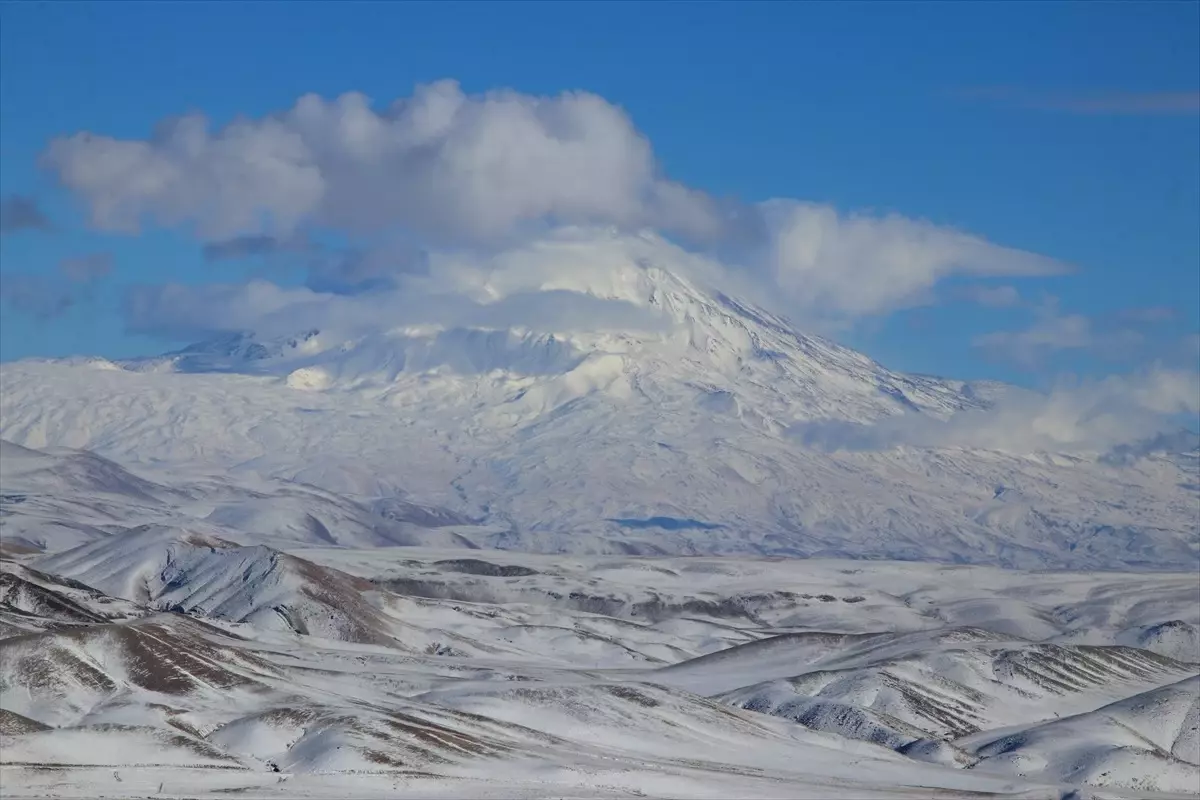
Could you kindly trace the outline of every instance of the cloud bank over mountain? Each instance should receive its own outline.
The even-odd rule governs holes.
[[[192,235],[214,273],[212,284],[144,284],[127,293],[125,311],[128,330],[183,341],[251,330],[266,339],[318,328],[349,338],[412,327],[515,329],[561,334],[619,332],[666,336],[692,324],[648,304],[627,263],[660,265],[713,291],[747,299],[804,329],[833,333],[908,308],[954,300],[1033,316],[1026,327],[975,334],[970,343],[981,353],[1037,372],[1056,353],[1070,350],[1139,364],[1133,374],[1074,385],[1060,376],[1048,394],[1011,392],[990,410],[962,413],[949,422],[905,416],[871,425],[798,421],[791,433],[799,442],[826,449],[873,449],[907,444],[1011,449],[1106,448],[1140,441],[1196,417],[1200,400],[1195,366],[1146,358],[1145,327],[1163,319],[1162,313],[1098,320],[1061,308],[1053,295],[1032,303],[1014,281],[1066,275],[1075,268],[1060,260],[895,212],[854,212],[789,197],[750,202],[715,196],[667,177],[649,141],[623,109],[588,91],[537,97],[505,89],[469,95],[452,79],[417,86],[411,95],[381,105],[354,91],[331,100],[307,94],[285,109],[216,126],[199,112],[165,120],[144,140],[82,132],[50,141],[40,162],[83,206],[94,229],[120,235],[161,227]],[[50,317],[71,301],[69,293],[35,292],[29,281],[9,280],[6,297]],[[101,275],[108,261],[71,260],[67,274]],[[259,262],[250,279],[230,281],[227,262]]]
[[[1171,424],[1163,419],[1181,415],[1195,418],[1200,412],[1200,373],[1156,367],[1136,374],[1109,377],[1098,381],[1062,382],[1046,394],[1012,389],[988,409],[963,411],[943,421],[920,415],[901,415],[870,425],[825,421],[798,423],[788,432],[804,444],[830,451],[858,451],[883,450],[899,446],[972,448],[1013,452],[1111,451],[1135,443],[1152,442]]]
[[[561,226],[613,226],[626,230],[653,229],[699,251],[722,253],[721,260],[794,315],[852,319],[926,301],[926,292],[948,276],[1039,276],[1063,273],[1069,267],[1053,259],[993,243],[967,233],[896,214],[844,214],[829,206],[787,199],[750,204],[716,197],[664,177],[650,143],[622,109],[587,91],[540,97],[504,90],[471,96],[449,80],[418,86],[412,94],[377,110],[363,94],[347,93],[331,101],[307,94],[288,109],[256,119],[240,118],[217,130],[199,113],[166,120],[145,140],[121,139],[85,132],[53,140],[43,154],[42,165],[83,202],[94,228],[133,234],[149,225],[187,229],[204,242],[206,256],[215,259],[296,251],[297,237],[334,232],[373,254],[347,260],[347,271],[374,259],[377,277],[397,237],[433,251],[475,250],[495,253]]]

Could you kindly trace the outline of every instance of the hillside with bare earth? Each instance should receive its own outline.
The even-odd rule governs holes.
[[[59,552],[7,555],[0,563],[0,774],[6,786],[34,796],[218,796],[232,790],[262,796],[394,795],[510,797],[710,796],[714,791],[760,797],[1049,796],[1178,797],[1194,787],[1199,610],[1192,573],[1024,572],[988,567],[868,561],[731,557],[561,556],[460,548],[303,546],[255,543],[255,534],[200,519],[194,529],[162,523],[110,531]],[[59,486],[60,499],[86,507],[95,486],[71,477]]]

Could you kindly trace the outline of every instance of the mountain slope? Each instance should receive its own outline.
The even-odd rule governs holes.
[[[399,646],[388,633],[382,615],[361,596],[372,588],[366,581],[260,546],[244,547],[212,537],[169,528],[147,526],[34,561],[40,569],[73,578],[114,596],[132,600],[150,608],[200,614],[229,622],[254,624],[258,629],[300,633],[353,642]]]
[[[981,630],[968,637],[939,633],[933,642],[926,634],[902,637],[924,639],[876,658],[853,652],[856,647],[816,665],[794,664],[792,676],[748,685],[719,695],[719,699],[732,705],[798,721],[809,727],[878,742],[902,751],[921,740],[948,742],[969,734],[1093,708],[1100,703],[1197,674],[1198,666],[1175,661],[1136,648],[1064,646],[1015,642],[998,642]],[[866,718],[873,720],[865,731],[861,729]]]
[[[8,560],[0,560],[0,638],[50,629],[69,628],[119,620],[134,619],[143,615],[146,611],[134,603],[107,595],[89,586],[58,575],[51,575]]]
[[[1001,736],[979,735],[959,742],[980,757],[979,769],[1004,770],[1023,777],[1146,791],[1166,791],[1195,794],[1200,783],[1200,676],[1193,677],[1113,702],[1096,710],[1056,720]]]
[[[252,534],[198,523],[195,529],[162,525],[114,531],[68,551],[10,557],[0,563],[0,634],[0,781],[23,795],[61,795],[68,784],[80,795],[215,796],[234,791],[263,796],[720,796],[805,797],[1070,796],[1087,785],[1106,786],[1105,797],[1151,797],[1156,790],[1185,787],[1192,774],[1194,676],[1199,666],[1116,643],[1127,640],[1184,652],[1200,615],[1193,574],[1016,572],[987,567],[884,562],[717,558],[567,557],[510,552],[319,546],[287,553],[256,543]],[[1066,737],[1054,733],[1052,714],[1077,716]]]
[[[624,329],[561,313],[547,331],[498,321],[467,326],[401,325],[370,330],[311,329],[279,340],[240,334],[157,359],[115,363],[93,360],[4,364],[0,435],[26,447],[79,444],[140,469],[202,465],[240,475],[306,481],[369,503],[393,498],[445,508],[450,517],[488,526],[459,544],[550,552],[813,555],[958,561],[1025,567],[1175,567],[1196,562],[1200,552],[1194,461],[1151,453],[1114,460],[1101,453],[1029,454],[949,447],[861,447],[856,442],[884,419],[928,425],[959,412],[983,409],[1005,393],[1003,387],[898,374],[849,349],[792,330],[784,320],[707,287],[668,244],[651,237],[615,237],[590,244],[597,268],[528,278],[518,271],[480,277],[478,291],[494,305],[541,298],[543,305],[582,297],[637,312]],[[304,527],[302,513],[282,527]],[[571,255],[561,242],[551,256]]]

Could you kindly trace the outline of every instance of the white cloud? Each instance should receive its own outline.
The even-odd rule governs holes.
[[[287,288],[260,279],[242,284],[140,286],[127,297],[126,322],[131,331],[190,341],[220,333],[253,331],[262,339],[293,335],[299,331],[314,328],[347,338],[417,326],[431,326],[445,330],[461,328],[501,329],[516,328],[551,333],[664,331],[670,323],[658,313],[620,300],[609,300],[569,290],[519,291],[490,302],[480,302],[457,293],[386,290],[354,295],[324,293],[305,287]]]
[[[1061,351],[1087,351],[1096,353],[1110,359],[1119,359],[1135,354],[1146,338],[1144,334],[1130,327],[1098,324],[1091,318],[1081,314],[1059,314],[1057,299],[1051,298],[1038,309],[1036,318],[1030,326],[1020,330],[991,332],[974,338],[973,345],[995,356],[1029,368],[1039,366],[1048,356]],[[1116,314],[1116,320],[1126,319],[1120,314]]]
[[[62,280],[47,275],[18,272],[0,272],[0,300],[13,310],[29,314],[40,320],[47,320],[65,313],[77,302],[71,287]]]
[[[429,284],[439,291],[463,293],[481,302],[487,302],[519,292],[561,290],[588,293],[599,297],[643,303],[650,290],[644,281],[642,265],[655,265],[684,276],[699,279],[707,284],[724,284],[736,278],[729,275],[729,269],[714,259],[698,255],[652,232],[629,235],[613,229],[563,227],[496,252],[482,254],[471,250],[437,251],[429,254]]]
[[[194,224],[202,238],[216,239],[263,234],[287,236],[308,223],[352,231],[404,228],[447,241],[496,239],[523,224],[538,222],[605,222],[662,227],[691,234],[710,233],[717,223],[708,197],[660,178],[649,144],[622,110],[593,94],[577,92],[539,98],[504,90],[468,97],[453,80],[419,86],[413,94],[377,113],[363,95],[351,92],[331,101],[306,94],[290,110],[260,119],[240,119],[213,133],[202,115],[190,115],[167,122],[147,141],[127,141],[86,133],[54,140],[43,155],[43,164],[89,204],[93,224],[106,230],[135,231],[146,217],[164,226]]]
[[[991,409],[961,412],[944,421],[918,415],[899,415],[872,425],[812,422],[794,424],[790,434],[807,445],[827,450],[881,450],[901,446],[981,448],[1023,454],[1038,452],[1106,452],[1125,445],[1145,441],[1179,427],[1173,416],[1200,414],[1200,371],[1154,368],[1141,373],[1080,382],[1061,382],[1047,394],[1015,389],[1002,396]]]
[[[956,292],[956,296],[968,302],[991,308],[1008,308],[1021,305],[1023,301],[1019,291],[1011,285],[988,286],[984,285],[971,285],[962,287]]]
[[[1067,272],[1068,266],[1047,257],[996,245],[970,234],[894,214],[871,216],[858,214],[842,215],[830,207],[790,201],[771,201],[764,209],[771,233],[769,263],[778,286],[802,308],[853,317],[868,315],[929,301],[929,290],[939,281],[952,275],[987,276],[1043,276]]]
[[[263,234],[247,234],[204,244],[202,252],[206,261],[219,261],[246,258],[270,256],[281,253],[303,253],[312,251],[313,244],[303,239],[285,240]]]
[[[112,271],[113,263],[113,256],[109,253],[95,253],[82,256],[65,258],[59,264],[60,272],[70,281],[76,283],[90,283],[106,276]]]
[[[64,258],[58,263],[58,272],[0,272],[0,302],[12,309],[45,321],[62,315],[78,304],[92,300],[95,283],[108,275],[112,269],[113,257],[107,253],[95,253],[82,256]]]
[[[1182,343],[1182,349],[1186,358],[1192,359],[1196,362],[1200,362],[1200,333],[1194,333],[1184,336]],[[1200,368],[1200,363],[1197,363],[1197,367]]]
[[[1177,310],[1169,307],[1161,306],[1151,306],[1147,307],[1136,307],[1121,309],[1114,314],[1119,320],[1133,324],[1152,325],[1172,321],[1178,317]]]
[[[1034,365],[1046,354],[1053,351],[1088,348],[1093,345],[1094,335],[1090,318],[1079,314],[1071,314],[1063,316],[1051,315],[1041,317],[1026,329],[1014,331],[997,331],[975,337],[973,345],[1025,365]]]
[[[208,245],[211,259],[290,249],[313,231],[330,231],[349,238],[356,256],[349,277],[391,270],[361,242],[375,235],[406,237],[431,250],[483,246],[504,249],[564,226],[612,225],[627,231],[651,228],[696,246],[716,248],[734,273],[753,279],[754,296],[810,324],[839,323],[931,300],[933,286],[948,276],[1020,276],[1058,274],[1067,268],[1060,262],[927,222],[896,215],[841,214],[831,207],[781,199],[755,205],[718,202],[703,191],[663,178],[649,143],[620,108],[586,91],[539,98],[506,90],[468,96],[451,80],[426,85],[377,112],[362,94],[346,94],[332,101],[306,94],[290,109],[258,119],[240,119],[214,132],[199,114],[167,121],[147,140],[119,140],[86,132],[52,141],[41,163],[87,204],[94,226],[108,231],[137,231],[144,223],[193,229]],[[307,263],[319,285],[334,285],[327,260]]]

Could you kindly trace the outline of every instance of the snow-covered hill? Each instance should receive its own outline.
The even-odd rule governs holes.
[[[366,581],[260,546],[244,547],[212,537],[148,525],[32,562],[41,570],[75,579],[117,597],[125,598],[152,609],[175,610],[237,623],[249,623],[262,630],[276,630],[368,644],[400,645],[389,636],[380,612],[364,600],[363,594],[372,588]]]
[[[169,472],[245,484],[276,481],[262,496],[222,501],[188,490],[214,522],[284,539],[357,545],[444,544],[565,553],[762,554],[943,560],[1028,567],[1180,567],[1200,558],[1196,459],[1187,454],[1124,449],[1118,457],[1050,439],[1038,446],[1006,447],[977,433],[1012,392],[1005,387],[898,374],[849,349],[795,331],[785,320],[709,287],[693,258],[655,236],[610,236],[579,242],[569,238],[542,243],[535,270],[496,264],[492,272],[470,276],[478,311],[467,321],[361,325],[339,316],[280,338],[235,333],[167,356],[116,363],[95,358],[3,364],[0,436],[26,448],[83,447],[157,483]],[[378,512],[387,507],[411,523],[402,533],[379,524],[379,512],[350,525],[346,503]],[[151,502],[184,503],[126,481],[124,501],[135,488]],[[284,504],[280,480],[309,484]],[[310,509],[340,504],[332,524]],[[83,530],[53,546],[80,543],[96,533]]]
[[[954,740],[979,732],[1095,708],[1103,702],[1194,675],[1198,667],[1134,648],[1057,645],[1004,641],[984,629],[954,629],[930,635],[881,636],[854,647],[846,647],[814,663],[794,663],[790,677],[762,682],[723,693],[719,699],[738,707],[792,719],[808,727],[878,743],[905,753],[935,743],[949,744],[942,752],[952,753]]]
[[[1011,448],[975,429],[1022,423],[1006,387],[899,374],[707,286],[701,268],[655,237],[612,237],[580,247],[570,239],[545,243],[540,264],[593,258],[586,269],[497,269],[474,276],[471,313],[391,326],[344,317],[272,320],[297,335],[231,334],[156,359],[22,362],[0,366],[0,782],[35,795],[175,796],[235,792],[266,796],[442,796],[1076,797],[1142,797],[1191,791],[1196,777],[1196,676],[1200,672],[1199,477],[1191,439],[1165,437],[1119,449],[1081,446],[1081,436],[1045,437]],[[1017,571],[996,566],[1100,568],[1104,571]]]
[[[153,480],[87,453],[4,447],[1,476],[9,500],[0,527],[0,782],[22,794],[46,796],[387,796],[774,797],[1089,796],[1141,798],[1188,791],[1195,772],[1195,677],[1200,670],[1200,588],[1194,572],[1021,572],[985,566],[786,558],[534,554],[467,547],[494,534],[489,526],[401,496],[369,502],[273,477],[247,480],[195,469],[158,469]],[[393,545],[401,534],[439,547]],[[73,544],[47,531],[76,531]],[[295,525],[302,512],[322,526]]]
[[[1025,573],[990,568],[873,562],[706,558],[562,557],[491,551],[314,547],[288,553],[165,527],[145,526],[58,553],[0,561],[0,618],[20,623],[0,631],[0,777],[7,789],[40,796],[304,796],[679,797],[1168,797],[1193,790],[1197,664],[1114,643],[1153,629],[1195,629],[1200,608],[1191,601],[1193,574]],[[1086,638],[1095,644],[1054,644]]]
[[[1193,794],[1200,783],[1200,676],[1195,676],[1116,701],[1098,709],[997,736],[990,734],[977,735],[961,742],[974,751],[982,768],[1005,769],[1026,777],[1146,791],[1162,790]]]

